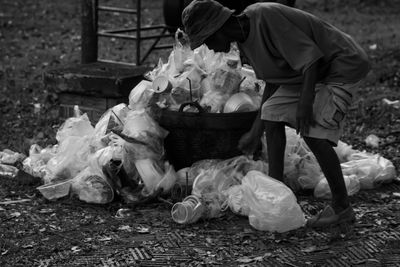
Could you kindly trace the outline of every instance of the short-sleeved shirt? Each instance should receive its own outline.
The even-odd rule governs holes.
[[[324,21],[309,13],[300,10],[275,3],[256,3],[246,8],[243,12],[250,20],[250,31],[247,39],[242,43],[237,43],[241,52],[253,67],[257,78],[276,84],[300,84],[303,80],[303,74],[314,62],[318,61],[318,82],[333,82],[352,83],[357,82],[366,76],[370,68],[368,57],[364,51],[350,36]]]

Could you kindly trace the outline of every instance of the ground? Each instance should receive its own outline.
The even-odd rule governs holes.
[[[229,213],[218,219],[204,221],[188,226],[177,225],[170,217],[168,203],[155,202],[127,211],[127,206],[118,201],[102,206],[85,204],[74,199],[68,199],[52,202],[43,199],[36,189],[40,181],[29,179],[0,177],[0,266],[7,266],[189,266],[325,266],[399,266],[400,258],[400,185],[395,182],[377,189],[361,192],[352,198],[359,221],[353,226],[315,231],[302,229],[283,234],[259,232],[251,228],[247,220]],[[7,148],[27,154],[31,144],[54,144],[56,130],[63,121],[58,116],[57,95],[44,89],[42,78],[43,71],[80,61],[80,20],[79,13],[80,1],[21,0],[15,1],[3,0],[0,18],[0,150]],[[359,94],[349,114],[342,140],[352,145],[357,149],[378,153],[393,161],[398,170],[400,162],[399,153],[399,110],[382,102],[384,98],[394,101],[400,99],[400,22],[397,17],[400,10],[400,1],[324,1],[298,0],[299,7],[317,14],[353,36],[367,52],[372,64],[372,70],[359,90]],[[129,61],[132,53],[130,44],[111,40],[100,45],[101,57]],[[307,215],[313,214],[325,204],[309,195],[298,195],[299,202]],[[145,23],[150,24],[161,18],[159,1],[149,1],[145,4],[144,17]],[[376,148],[367,147],[364,141],[369,134],[375,134],[381,138],[380,146]],[[148,63],[155,63],[159,57],[168,56],[167,52],[151,56]],[[131,25],[129,19],[118,18],[124,25]],[[101,25],[106,26],[111,22],[104,17]],[[23,202],[6,204],[14,200]]]

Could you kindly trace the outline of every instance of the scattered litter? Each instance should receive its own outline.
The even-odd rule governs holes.
[[[373,134],[371,134],[367,136],[365,140],[366,145],[374,148],[378,148],[380,143],[380,138],[377,136]]]
[[[4,201],[0,202],[0,205],[5,205],[14,204],[26,202],[30,202],[32,200],[30,199],[20,199],[18,200],[14,200]]]
[[[133,211],[130,209],[124,208],[122,208],[117,211],[115,216],[117,219],[121,219],[125,218],[130,217],[133,215]]]
[[[1,176],[9,178],[14,178],[18,175],[19,169],[13,166],[4,164],[0,164],[0,176]]]
[[[16,218],[21,216],[21,213],[19,212],[14,212],[10,214],[11,218]]]
[[[378,46],[376,45],[378,44],[371,44],[370,46],[369,44],[369,49],[372,50],[376,50]]]
[[[150,229],[149,227],[141,226],[136,226],[135,229],[136,232],[139,233],[144,233],[142,234],[146,233],[150,233]]]
[[[26,156],[22,154],[8,149],[4,149],[3,151],[0,151],[0,164],[15,165],[18,163],[23,161],[26,157]]]
[[[81,251],[81,248],[77,247],[79,246],[75,246],[71,248],[71,249],[73,253],[77,253]]]
[[[386,98],[383,98],[382,101],[383,104],[394,108],[397,109],[399,109],[400,107],[400,100],[396,100],[392,101]]]

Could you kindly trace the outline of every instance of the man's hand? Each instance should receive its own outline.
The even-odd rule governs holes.
[[[296,118],[296,130],[297,134],[306,135],[310,132],[309,131],[310,126],[314,126],[315,122],[313,114],[313,103],[303,103],[299,102],[297,109]]]

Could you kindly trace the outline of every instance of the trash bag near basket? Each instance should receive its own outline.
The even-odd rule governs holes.
[[[190,166],[197,161],[205,159],[225,159],[237,156],[241,154],[237,147],[240,137],[250,129],[258,111],[250,112],[224,113],[207,113],[200,110],[197,112],[185,112],[166,110],[162,109],[156,119],[162,127],[170,132],[164,141],[167,159],[172,163],[175,169],[179,169]]]
[[[242,182],[244,202],[249,209],[249,222],[255,229],[263,231],[280,232],[285,232],[304,226],[306,221],[305,216],[299,205],[293,192],[285,184],[258,171],[249,171],[243,179]]]

